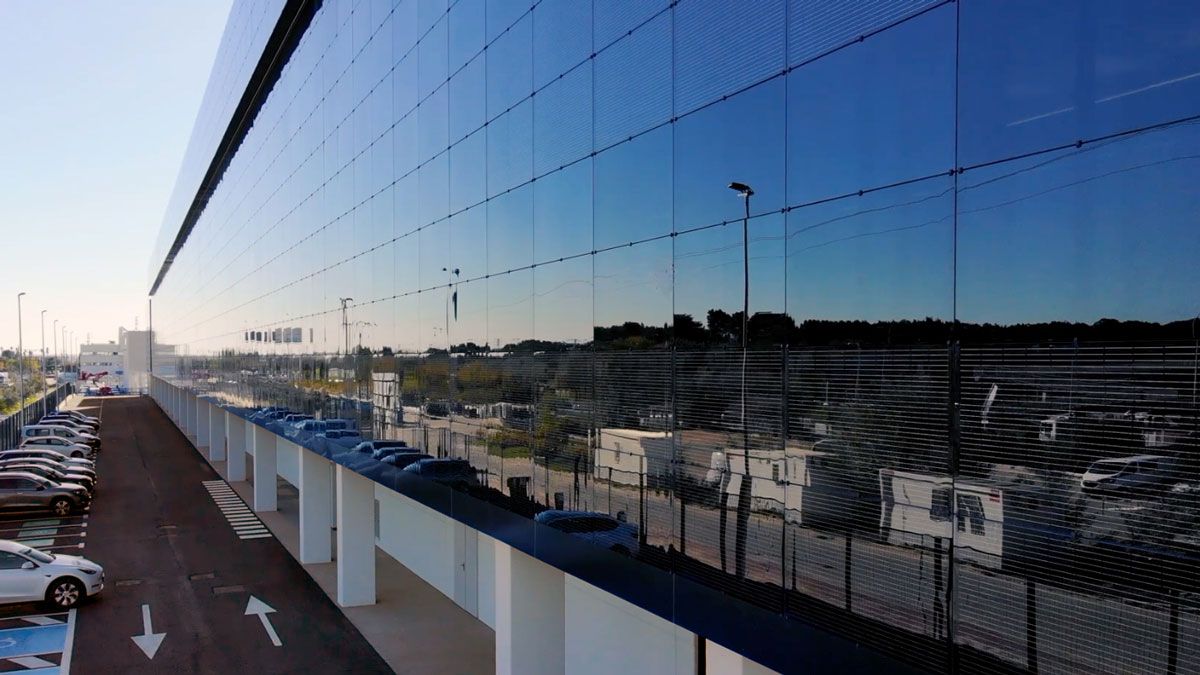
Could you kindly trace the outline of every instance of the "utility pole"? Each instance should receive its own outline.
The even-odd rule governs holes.
[[[58,329],[57,327],[58,321],[56,318],[53,322],[52,327],[53,353],[56,358],[56,364],[58,368],[61,372],[61,362],[60,355],[58,351]]]

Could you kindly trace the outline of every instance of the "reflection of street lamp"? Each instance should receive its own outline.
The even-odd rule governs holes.
[[[41,337],[41,353],[40,366],[43,395],[42,404],[44,417],[47,413],[46,406],[46,388],[45,365],[46,354],[45,350],[44,329],[44,323],[45,315],[47,310],[43,309],[40,313]]]
[[[441,270],[448,273],[448,280],[446,300],[445,325],[447,345],[447,352],[449,352],[450,343],[449,328],[451,295],[453,294],[455,303],[455,316],[457,319],[457,308],[456,291],[454,288],[454,279],[460,275],[460,268],[449,269],[445,267]]]
[[[20,424],[23,426],[25,422],[24,414],[23,351],[23,335],[22,320],[21,299],[27,292],[20,292],[17,294],[18,316],[18,349],[17,358],[19,371],[18,384],[19,399],[18,402],[18,408],[20,412]]]
[[[748,260],[748,221],[750,210],[750,197],[755,193],[750,186],[740,182],[731,182],[728,187],[738,192],[743,199],[745,207],[743,222],[743,270],[744,274],[742,332],[741,340],[742,346],[741,389],[740,413],[743,439],[743,449],[744,469],[739,488],[739,499],[735,535],[735,575],[739,578],[745,577],[747,535],[751,494],[749,433],[746,416],[746,389],[748,338],[749,288],[750,284]]]
[[[352,302],[354,298],[347,297],[343,298],[339,298],[341,305],[343,329],[344,329],[344,345],[345,353],[349,356],[349,349],[348,345],[349,337],[349,323],[347,317],[347,303]]]

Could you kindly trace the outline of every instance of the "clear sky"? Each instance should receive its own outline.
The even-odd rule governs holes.
[[[17,344],[17,293],[23,291],[25,347],[40,348],[40,311],[46,308],[46,343],[50,352],[52,320],[73,330],[79,343],[90,333],[93,341],[116,339],[118,327],[146,326],[146,261],[150,255],[185,150],[232,0],[140,0],[60,2],[5,0],[0,3],[0,165],[0,347]]]

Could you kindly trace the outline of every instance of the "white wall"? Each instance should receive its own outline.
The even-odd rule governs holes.
[[[572,674],[653,673],[687,675],[695,672],[695,637],[692,633],[574,577],[566,575],[565,582],[566,668]]]
[[[495,631],[496,626],[495,583],[495,554],[496,540],[480,532],[478,546],[478,618]]]
[[[281,443],[277,436],[277,473],[293,486],[299,486],[299,461],[298,450],[299,446],[291,442]]]
[[[378,544],[384,551],[450,598],[454,599],[455,583],[455,533],[453,520],[381,485],[376,485],[376,496],[380,510],[380,528]]]

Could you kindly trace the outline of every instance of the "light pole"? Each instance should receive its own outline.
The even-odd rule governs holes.
[[[750,459],[749,434],[746,415],[747,390],[746,386],[748,342],[749,290],[750,286],[748,244],[748,220],[750,212],[750,199],[754,192],[750,186],[740,182],[731,182],[728,187],[738,192],[744,201],[743,233],[743,270],[744,276],[742,330],[741,340],[742,354],[740,397],[740,413],[743,441],[743,450],[744,470],[740,484],[735,535],[735,577],[744,579],[745,573],[749,514],[752,491],[750,471]]]
[[[43,394],[42,402],[43,412],[43,417],[47,414],[46,387],[46,383],[45,362],[46,358],[45,343],[45,315],[48,310],[44,309],[40,313],[41,350],[41,358],[40,362],[41,378]]]
[[[58,351],[58,327],[57,329],[58,320],[54,319],[52,326],[53,354],[56,356],[56,364],[60,372],[61,370],[61,362],[60,355]]]
[[[62,351],[60,354],[60,371],[66,371],[63,367],[63,362],[65,362],[65,356],[68,351],[67,344],[67,327],[65,322],[61,329],[62,333]]]
[[[20,425],[24,426],[25,421],[24,414],[24,384],[23,361],[23,331],[22,318],[21,299],[27,292],[19,292],[17,295],[18,317],[18,348],[17,359],[19,372],[18,383],[19,401],[18,399],[19,419]]]

